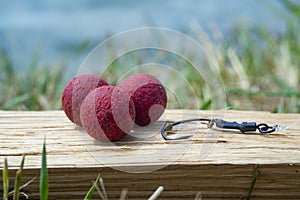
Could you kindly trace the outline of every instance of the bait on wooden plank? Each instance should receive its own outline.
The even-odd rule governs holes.
[[[234,111],[167,110],[158,122],[152,126],[142,128],[136,127],[132,133],[119,142],[108,144],[97,142],[69,121],[62,111],[25,112],[11,111],[0,111],[0,137],[1,141],[0,156],[0,164],[2,172],[5,156],[8,160],[11,179],[20,164],[24,152],[26,154],[23,177],[23,183],[30,180],[38,174],[41,163],[41,154],[44,140],[46,136],[47,152],[47,162],[49,170],[49,199],[82,199],[100,172],[103,178],[110,199],[119,199],[122,189],[128,189],[128,198],[133,199],[147,199],[159,185],[163,186],[164,190],[159,199],[194,199],[199,191],[203,198],[239,198],[246,197],[251,186],[254,170],[257,165],[257,177],[251,196],[258,198],[272,198],[276,199],[289,198],[300,199],[300,114],[273,114],[265,112]],[[229,121],[251,121],[288,126],[287,128],[268,134],[244,134],[234,130],[224,130],[217,128],[209,128],[204,124],[197,122],[179,125],[174,131],[176,135],[193,135],[185,140],[164,140],[159,133],[166,121],[175,121],[198,117],[213,118],[219,118]],[[34,199],[39,197],[38,190],[39,184],[37,179],[23,190]],[[14,184],[12,179],[9,184]]]

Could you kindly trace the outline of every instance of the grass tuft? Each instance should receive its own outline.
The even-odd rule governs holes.
[[[187,34],[195,39],[206,51],[213,60],[209,61],[205,56],[199,58],[201,66],[212,68],[222,78],[227,96],[227,106],[235,109],[246,110],[262,110],[276,112],[284,112],[295,113],[300,112],[300,53],[300,22],[300,5],[290,0],[281,0],[280,2],[286,9],[287,13],[283,15],[275,11],[274,13],[280,16],[284,16],[285,28],[283,32],[274,33],[263,27],[251,27],[244,24],[238,24],[227,33],[223,34],[215,27],[208,31],[204,31],[200,25],[195,21],[191,23]],[[34,54],[28,70],[22,71],[19,66],[15,66],[14,61],[4,48],[0,47],[0,110],[38,110],[61,109],[61,94],[66,82],[73,77],[65,76],[67,72],[65,64],[61,62],[44,64],[39,64],[38,59],[40,53]],[[176,73],[165,74],[161,72],[155,72],[154,68],[149,69],[152,73],[164,76],[165,85],[171,91],[168,95],[168,108],[199,109],[211,109],[216,99],[212,99],[210,90],[204,80],[189,62],[176,55],[163,51],[151,49],[130,52],[113,61],[102,75],[109,83],[114,84],[118,82],[120,77],[129,72],[136,66],[151,63],[156,63],[171,66],[173,71],[179,73],[188,84],[176,77]],[[76,56],[84,53],[90,41],[85,40],[79,45]],[[119,47],[114,47],[112,43],[106,51],[113,56]],[[183,51],[187,58],[194,58],[196,53]],[[195,106],[195,95],[201,104]],[[134,73],[142,72],[143,68],[137,68]],[[214,77],[205,77],[205,78],[213,81]],[[162,39],[157,35],[158,43]]]
[[[45,139],[43,146],[42,157],[42,161],[40,173],[40,199],[43,200],[47,200],[48,198],[48,171],[47,167],[46,150],[46,141]]]
[[[84,198],[84,200],[90,200],[94,191],[96,188],[99,182],[100,176],[100,174],[99,174],[95,181],[89,190]],[[103,197],[102,198],[103,200]]]
[[[2,174],[3,180],[3,200],[7,200],[8,199],[9,187],[9,182],[8,171],[8,167],[7,158],[5,158],[4,162],[4,166]]]
[[[20,167],[16,174],[15,182],[14,187],[13,200],[19,200],[20,193],[20,189],[22,184],[22,177],[24,165],[25,159],[25,155],[23,155]]]

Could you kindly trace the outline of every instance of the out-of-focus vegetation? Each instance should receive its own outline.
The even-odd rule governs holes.
[[[286,16],[286,27],[283,34],[271,33],[265,28],[248,27],[241,25],[237,25],[235,29],[226,37],[222,36],[216,28],[209,33],[204,32],[196,22],[191,25],[192,35],[206,50],[213,60],[215,64],[215,68],[221,76],[224,83],[227,99],[227,104],[229,108],[247,110],[266,110],[274,112],[300,112],[300,23],[300,6],[290,1],[282,1],[282,3],[289,12],[289,16]],[[51,64],[40,66],[34,57],[28,71],[22,72],[13,63],[10,57],[3,48],[0,48],[0,109],[9,110],[37,110],[60,109],[61,105],[60,99],[61,93],[67,81],[64,75],[65,68],[63,63]],[[211,98],[204,81],[201,78],[194,76],[195,72],[188,62],[181,66],[180,72],[188,81],[195,90],[196,94],[200,99],[199,109],[211,109]],[[125,69],[121,62],[115,61],[104,74],[104,78],[111,83],[116,83],[118,79],[122,74]],[[173,98],[169,98],[169,108],[194,108],[189,105],[178,105]],[[133,54],[132,58],[132,63],[137,65],[142,64],[142,54]],[[153,57],[163,60],[161,52]],[[187,92],[183,87],[177,91]],[[203,65],[209,65],[208,61],[203,61]],[[179,80],[170,80],[170,85],[174,82]],[[181,60],[177,65],[182,65]],[[177,66],[175,62],[172,66]]]
[[[50,65],[39,66],[37,61],[33,58],[32,62],[30,64],[30,68],[26,72],[21,70],[13,64],[13,62],[9,56],[4,49],[0,49],[0,95],[0,109],[9,110],[39,110],[60,109],[60,100],[61,92],[65,84],[63,80],[64,69],[64,65],[57,64],[57,65]]]

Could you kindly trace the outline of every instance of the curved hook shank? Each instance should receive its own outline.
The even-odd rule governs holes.
[[[199,118],[195,118],[193,119],[189,119],[170,123],[166,123],[162,129],[161,132],[162,137],[166,140],[177,140],[186,139],[191,137],[191,135],[187,135],[181,136],[174,138],[167,136],[167,132],[172,130],[173,127],[177,125],[189,122],[198,121],[204,121],[208,122],[208,128],[212,128],[215,124],[217,128],[225,129],[234,129],[239,130],[243,133],[250,132],[255,132],[257,128],[261,134],[262,132],[263,134],[268,133],[274,132],[277,128],[278,127],[277,125],[273,126],[268,126],[268,125],[264,123],[257,125],[256,126],[256,122],[246,122],[238,123],[234,121],[235,122],[230,122],[220,119]]]
[[[162,137],[166,140],[180,140],[189,138],[193,135],[187,135],[174,138],[172,138],[168,136],[167,136],[166,132],[169,131],[171,131],[173,127],[174,126],[180,123],[176,122],[174,123],[166,123],[164,127],[162,128],[161,133]]]
[[[171,131],[174,126],[185,123],[196,121],[205,121],[209,123],[213,122],[212,121],[212,119],[206,118],[193,118],[191,119],[183,120],[170,123],[166,123],[162,129],[161,132],[162,137],[166,140],[178,140],[190,138],[193,135],[188,135],[180,136],[175,138],[167,136],[167,131]]]

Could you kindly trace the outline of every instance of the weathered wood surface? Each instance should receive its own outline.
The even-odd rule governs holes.
[[[135,128],[132,135],[119,142],[112,144],[104,144],[95,141],[67,119],[62,111],[34,112],[11,112],[0,111],[0,166],[3,166],[4,157],[8,158],[9,167],[14,170],[19,166],[22,154],[26,153],[24,182],[28,181],[38,173],[41,161],[41,153],[43,141],[46,136],[50,184],[50,199],[82,199],[97,174],[101,173],[106,185],[110,199],[118,199],[122,189],[127,187],[129,199],[146,199],[160,184],[166,188],[160,199],[193,199],[199,190],[204,198],[240,198],[246,195],[250,187],[254,167],[258,166],[259,173],[252,195],[257,198],[300,198],[300,114],[272,114],[265,112],[211,111],[167,110],[161,120],[153,126],[144,128]],[[268,135],[258,135],[252,134],[246,135],[231,131],[222,132],[217,129],[209,129],[198,123],[193,123],[181,127],[180,133],[194,135],[190,140],[174,141],[164,141],[158,132],[165,120],[178,120],[195,117],[220,117],[229,121],[249,121],[264,122],[270,124],[289,125],[288,130]],[[25,188],[25,192],[34,197],[38,197],[38,179]]]

